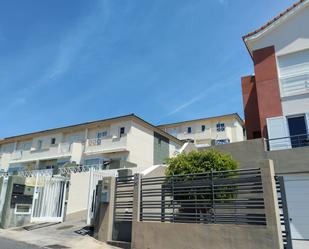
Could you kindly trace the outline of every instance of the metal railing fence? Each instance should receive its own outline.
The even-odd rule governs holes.
[[[309,146],[309,134],[300,134],[298,135],[288,136],[284,137],[268,139],[265,139],[267,148],[268,151],[280,149],[287,149],[300,147],[304,147]]]
[[[263,190],[260,169],[248,169],[244,170],[224,171],[216,171],[200,174],[176,175],[168,177],[141,178],[140,201],[140,221],[147,221],[181,223],[244,224],[266,225],[265,209],[264,205]]]
[[[117,177],[116,179],[115,196],[115,203],[114,220],[117,221],[132,221],[133,208],[133,204],[134,182],[134,176],[127,176],[123,177]]]

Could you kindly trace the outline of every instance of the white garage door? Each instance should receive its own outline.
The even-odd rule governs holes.
[[[288,176],[284,177],[286,193],[289,214],[290,218],[290,222],[292,237],[293,240],[309,240],[309,175],[296,175],[294,176]]]

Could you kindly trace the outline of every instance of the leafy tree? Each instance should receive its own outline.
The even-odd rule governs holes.
[[[205,150],[201,151],[192,151],[188,153],[182,153],[172,158],[167,159],[167,164],[168,166],[165,172],[167,176],[187,174],[204,173],[212,171],[217,171],[234,170],[238,168],[238,163],[234,160],[232,158],[229,154],[224,154],[214,150]]]

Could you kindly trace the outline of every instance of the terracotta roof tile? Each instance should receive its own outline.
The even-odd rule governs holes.
[[[243,39],[244,40],[249,37],[258,33],[266,28],[272,24],[285,15],[295,8],[307,0],[301,0],[291,6],[281,13],[275,17],[270,21],[266,24],[262,26],[256,30],[247,34],[242,37]]]

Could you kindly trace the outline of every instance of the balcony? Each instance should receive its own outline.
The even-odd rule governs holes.
[[[19,163],[31,161],[41,160],[45,160],[63,157],[67,157],[71,156],[72,152],[72,144],[68,143],[60,143],[57,145],[53,145],[48,148],[39,149],[23,150],[17,150],[12,153],[10,163]]]
[[[85,152],[86,154],[107,153],[120,152],[124,152],[128,151],[127,146],[127,136],[123,136],[119,137],[115,138],[116,137],[97,138],[91,139],[87,139],[85,148]]]
[[[305,147],[309,146],[309,134],[300,134],[302,135],[297,135],[293,136],[285,137],[271,139],[267,139],[266,142],[268,152],[269,151],[281,150],[294,148]]]

